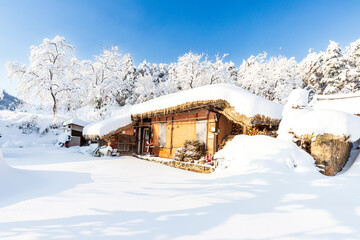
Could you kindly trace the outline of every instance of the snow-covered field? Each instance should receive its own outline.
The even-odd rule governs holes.
[[[198,174],[130,157],[96,158],[90,156],[85,148],[62,149],[51,146],[35,146],[20,148],[15,147],[3,148],[4,158],[9,167],[0,161],[0,239],[149,239],[356,239],[360,239],[360,191],[358,185],[360,181],[360,157],[348,171],[335,177],[325,177],[312,168],[310,157],[293,144],[264,136],[241,136],[236,139],[237,151],[230,156],[231,162],[226,169],[219,168],[214,174]]]

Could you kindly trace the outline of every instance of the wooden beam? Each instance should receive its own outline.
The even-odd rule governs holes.
[[[174,121],[173,117],[174,118],[172,114],[171,119],[171,132],[170,147],[170,158],[172,154],[173,144],[173,119]]]

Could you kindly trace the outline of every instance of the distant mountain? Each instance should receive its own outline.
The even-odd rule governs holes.
[[[0,110],[6,110],[6,109],[10,110],[14,110],[21,102],[21,100],[9,94],[4,90],[3,92],[4,96],[3,99],[0,99]]]

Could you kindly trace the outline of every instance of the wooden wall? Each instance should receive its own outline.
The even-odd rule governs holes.
[[[217,124],[215,117],[215,113],[204,110],[195,112],[178,114],[172,116],[152,118],[152,133],[154,145],[153,152],[156,155],[160,157],[171,158],[176,151],[176,149],[183,146],[186,140],[196,140],[196,121],[201,120],[206,120],[207,122],[206,146],[208,153],[213,154],[216,152],[218,146],[227,135],[231,133],[232,123],[223,116],[219,117],[219,127]],[[159,147],[159,129],[161,123],[166,123],[166,143],[165,147]],[[219,139],[218,141],[216,132],[220,128]]]
[[[225,117],[223,115],[219,115],[218,126],[219,130],[217,131],[220,133],[218,133],[217,148],[221,145],[222,141],[229,135],[231,134],[232,130],[233,123]]]

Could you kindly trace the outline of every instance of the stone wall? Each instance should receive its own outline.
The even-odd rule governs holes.
[[[300,140],[296,143],[300,146],[311,155],[314,159],[316,164],[319,168],[323,169],[322,174],[329,176],[334,176],[343,169],[349,158],[350,152],[352,148],[352,143],[348,141],[348,138],[346,137],[335,136],[330,134],[322,134],[324,135],[319,135],[315,138],[311,135],[306,135],[298,137]]]
[[[323,134],[325,135],[320,135],[316,137],[315,141],[311,141],[311,154],[315,160],[315,165],[323,165],[324,174],[328,176],[333,176],[337,173],[341,171],[347,162],[349,157],[352,146],[352,143],[347,141],[347,139],[343,137],[339,137],[328,134]]]
[[[193,163],[180,161],[176,161],[171,159],[167,159],[155,157],[145,156],[135,156],[141,159],[162,164],[172,167],[194,172],[201,173],[211,173],[215,171],[215,167],[206,165]]]

